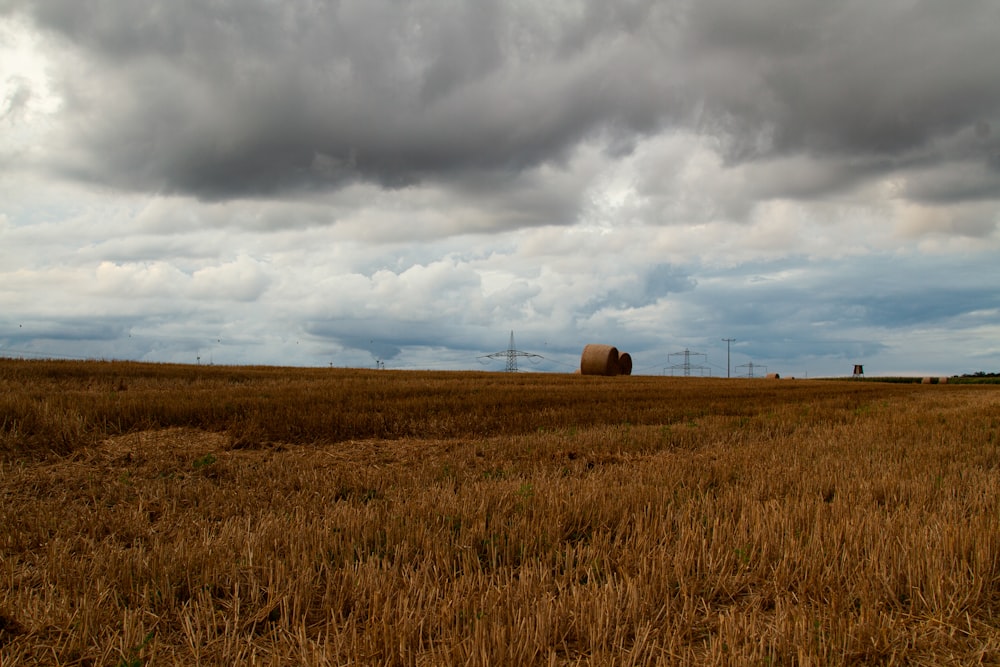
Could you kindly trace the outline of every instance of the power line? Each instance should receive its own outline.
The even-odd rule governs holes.
[[[767,366],[755,364],[752,361],[748,363],[738,366],[738,368],[747,368],[748,370],[746,377],[751,378],[755,377],[754,372],[754,368],[758,369],[763,368],[766,374]]]
[[[507,350],[501,351],[491,354],[478,357],[480,360],[485,359],[492,359],[505,358],[506,362],[505,372],[518,372],[517,360],[519,356],[530,360],[539,359],[545,359],[541,355],[520,351],[515,348],[514,336],[514,332],[511,330],[509,346]]]
[[[674,364],[669,367],[670,370],[682,369],[685,377],[691,375],[691,370],[695,370],[702,371],[709,370],[707,366],[701,365],[692,365],[691,361],[691,357],[703,357],[707,363],[707,356],[703,353],[693,353],[686,348],[681,352],[668,354],[668,363],[672,358],[683,357],[683,362]]]

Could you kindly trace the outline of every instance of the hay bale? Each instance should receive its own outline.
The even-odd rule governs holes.
[[[940,377],[938,381],[938,384],[947,384],[949,379],[948,377]]]
[[[924,377],[921,382],[921,384],[930,384],[932,383],[932,379],[929,377]]]
[[[780,379],[780,374],[776,373],[769,373],[766,375],[766,379]]]
[[[619,374],[619,353],[616,347],[600,344],[587,344],[584,349],[581,358],[580,370],[583,375],[599,375],[612,376]]]
[[[631,375],[633,366],[632,359],[629,353],[620,353],[618,360],[620,374],[628,376]]]

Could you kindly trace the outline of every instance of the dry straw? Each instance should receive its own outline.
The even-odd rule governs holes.
[[[583,375],[598,375],[613,376],[619,374],[619,353],[616,347],[600,344],[587,344],[584,349],[581,358],[580,370]]]
[[[620,353],[618,360],[620,375],[631,375],[633,366],[631,355],[628,353]]]
[[[0,664],[224,665],[228,664],[385,665],[726,665],[999,664],[997,569],[1000,562],[1000,471],[995,440],[997,392],[963,384],[932,392],[901,383],[805,382],[787,388],[701,377],[683,387],[656,377],[586,382],[543,372],[511,380],[498,374],[376,370],[186,367],[99,362],[31,363],[0,358],[0,414],[16,416],[0,429]],[[238,449],[234,436],[252,432],[259,443]],[[378,422],[359,421],[376,402],[381,406]],[[50,455],[52,437],[78,437]],[[331,429],[333,412],[349,423]],[[60,428],[76,419],[80,434]],[[43,400],[46,412],[30,413]]]

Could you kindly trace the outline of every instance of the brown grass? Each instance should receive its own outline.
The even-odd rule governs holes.
[[[0,362],[2,397],[0,479],[0,664],[230,665],[681,664],[997,664],[1000,660],[1000,392],[992,386],[949,385],[933,391],[917,386],[846,382],[631,378],[629,382],[565,375],[406,373]]]

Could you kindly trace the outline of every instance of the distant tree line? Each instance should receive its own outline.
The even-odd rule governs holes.
[[[961,383],[980,384],[1000,384],[1000,372],[992,372],[979,371],[969,374],[965,374],[956,377],[956,381]]]
[[[996,372],[976,371],[978,372],[951,376],[947,380],[952,383],[967,384],[1000,384],[1000,372]],[[873,382],[907,384],[916,383],[921,383],[923,378],[919,376],[870,376],[872,377],[855,378],[855,380]],[[936,376],[931,378],[933,383],[938,383],[938,379]]]

